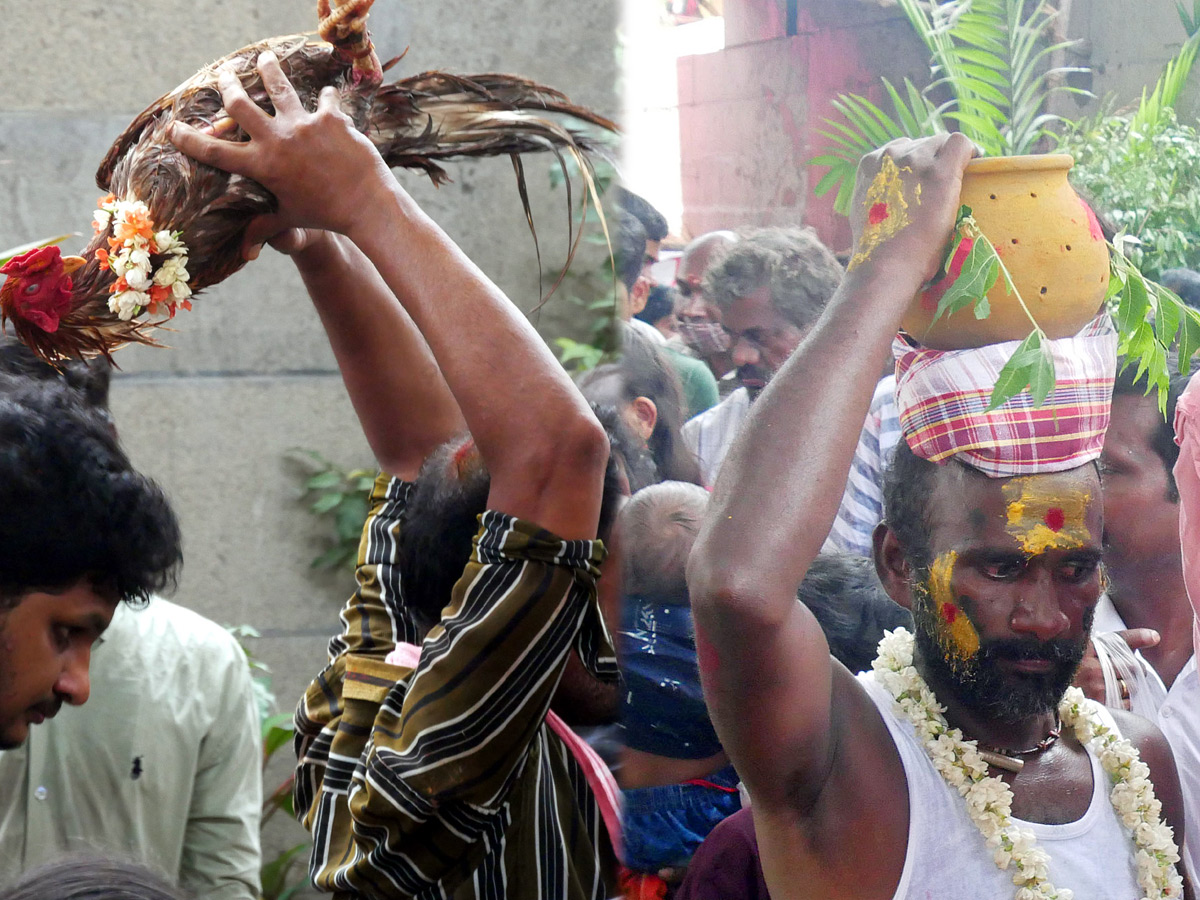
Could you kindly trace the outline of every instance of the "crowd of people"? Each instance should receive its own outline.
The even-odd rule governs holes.
[[[860,251],[846,265],[807,228],[746,229],[701,235],[683,247],[672,282],[653,283],[668,223],[646,200],[621,188],[611,212],[623,356],[572,381],[521,313],[405,194],[371,145],[326,99],[306,113],[272,56],[259,63],[277,112],[268,117],[231,81],[221,85],[225,107],[251,138],[240,144],[176,124],[170,139],[197,160],[261,182],[279,199],[279,212],[256,223],[248,255],[265,242],[292,259],[320,316],[361,426],[379,465],[350,595],[327,656],[296,709],[295,813],[313,835],[309,870],[315,889],[348,898],[947,898],[1190,897],[1200,855],[1200,637],[1192,597],[1200,601],[1200,394],[1183,374],[1171,382],[1165,419],[1136,369],[1118,370],[1115,334],[1103,313],[1078,335],[1053,342],[1062,362],[1047,418],[1016,399],[997,414],[969,375],[994,365],[999,347],[937,352],[897,335],[906,306],[940,268],[972,146],[959,135],[890,143],[862,161],[859,192],[890,166],[913,197],[905,225],[863,242],[875,214],[859,201],[851,218]],[[256,711],[242,652],[224,630],[161,598],[181,562],[181,532],[162,490],[130,468],[107,410],[108,362],[50,367],[11,340],[0,346],[0,868],[11,882],[0,898],[252,898],[258,895],[260,774]]]

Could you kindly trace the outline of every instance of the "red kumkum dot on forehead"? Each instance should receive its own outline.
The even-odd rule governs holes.
[[[1057,532],[1061,530],[1065,523],[1065,515],[1061,508],[1055,507],[1047,510],[1044,518],[1044,522],[1051,531]]]
[[[956,620],[959,610],[954,604],[946,603],[942,608],[942,615],[947,624],[953,624]]]
[[[890,214],[886,203],[882,202],[878,202],[871,207],[868,213],[868,222],[872,225],[877,225],[888,219]]]

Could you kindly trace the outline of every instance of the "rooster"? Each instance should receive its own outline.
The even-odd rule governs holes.
[[[432,71],[384,85],[382,76],[399,58],[381,66],[365,27],[372,0],[319,0],[320,41],[307,34],[261,40],[213,63],[145,109],[115,142],[97,171],[97,185],[107,192],[93,226],[96,233],[81,257],[60,258],[57,246],[28,252],[0,268],[9,277],[0,290],[0,321],[11,321],[18,336],[46,361],[104,355],[126,343],[158,344],[151,334],[181,307],[190,309],[190,295],[225,280],[245,264],[242,247],[247,224],[256,216],[275,211],[275,198],[256,182],[203,165],[182,154],[167,139],[168,126],[176,120],[212,129],[230,141],[248,139],[225,114],[217,84],[220,69],[232,70],[255,103],[268,112],[274,111],[255,65],[262,51],[273,51],[307,109],[312,110],[323,87],[336,86],[342,109],[372,141],[388,165],[423,170],[436,185],[448,180],[441,161],[457,157],[511,155],[527,220],[530,214],[519,153],[546,151],[575,159],[585,182],[584,198],[596,199],[588,153],[600,149],[592,140],[547,115],[552,112],[613,133],[617,127],[604,117],[571,103],[561,92],[517,76],[494,74],[465,77]],[[576,235],[566,258],[568,267],[579,239]]]

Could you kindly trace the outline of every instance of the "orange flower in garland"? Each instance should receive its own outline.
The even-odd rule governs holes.
[[[119,201],[111,194],[99,200],[100,208],[94,213],[93,224],[97,234],[103,234],[110,226],[114,235],[107,239],[110,248],[98,247],[94,252],[97,262],[118,276],[110,289],[109,309],[125,322],[147,312],[154,316],[164,312],[173,318],[178,307],[191,310],[187,249],[178,233],[167,230],[156,231],[148,207],[141,201]]]

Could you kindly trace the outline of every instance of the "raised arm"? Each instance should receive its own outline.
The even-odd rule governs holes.
[[[283,219],[293,226],[321,228],[343,234],[362,250],[423,337],[491,473],[490,507],[537,523],[567,539],[594,538],[607,448],[603,432],[562,368],[520,312],[422,211],[397,183],[371,143],[338,108],[337,91],[325,89],[313,114],[304,110],[272,54],[261,56],[259,67],[276,112],[270,117],[252,102],[231,74],[220,83],[226,109],[250,137],[248,144],[225,141],[176,124],[171,136],[179,148],[205,163],[254,178],[276,194]]]
[[[816,326],[757,400],[718,477],[705,521],[691,555],[688,573],[706,698],[723,743],[758,804],[778,807],[812,797],[828,776],[836,746],[830,712],[836,701],[833,669],[824,637],[814,617],[796,601],[796,589],[829,530],[840,501],[854,450],[876,381],[879,360],[895,334],[905,308],[925,281],[934,275],[954,223],[963,169],[973,150],[961,134],[916,141],[897,141],[863,159],[860,167],[853,219],[857,252],[842,283]],[[908,209],[876,210],[868,230],[866,187],[877,180],[899,181]],[[903,215],[909,221],[888,238],[878,222],[884,212],[898,225]]]
[[[280,251],[292,256],[321,320],[361,426],[382,471],[409,481],[415,480],[424,460],[442,443],[468,430],[464,418],[423,336],[370,261],[347,237],[323,230],[290,228],[276,235],[278,216],[260,218],[255,227]]]

